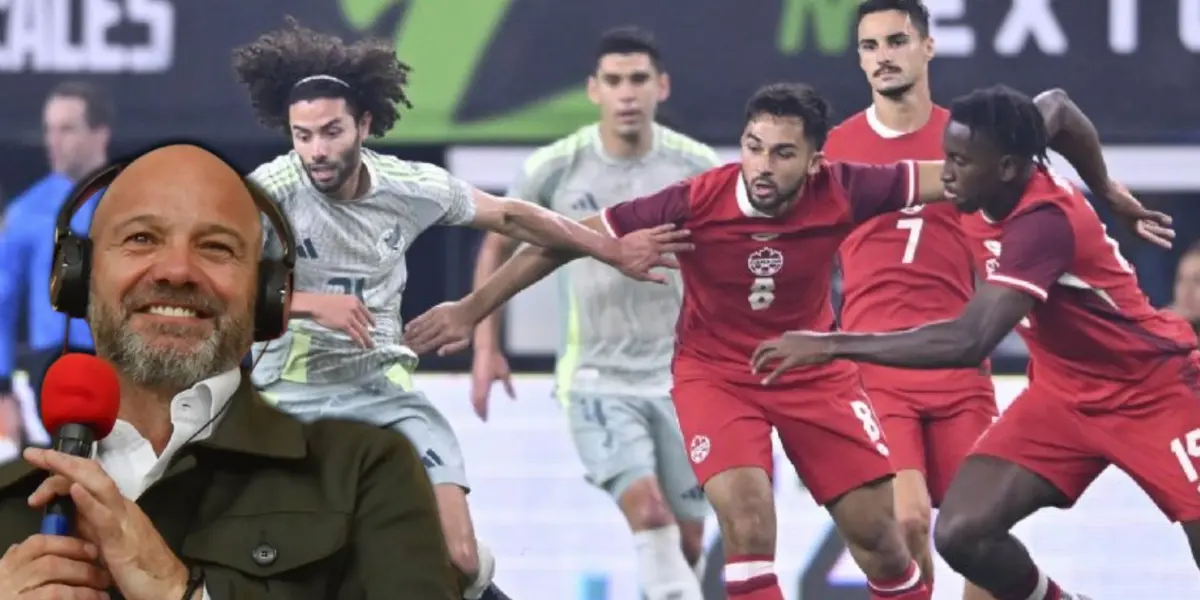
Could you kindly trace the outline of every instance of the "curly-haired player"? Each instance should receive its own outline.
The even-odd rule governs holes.
[[[289,134],[294,150],[258,168],[249,175],[290,217],[299,244],[291,324],[283,340],[256,349],[255,385],[281,408],[303,419],[345,417],[366,420],[409,436],[421,454],[435,488],[450,557],[465,576],[463,598],[505,598],[491,583],[495,559],[476,541],[466,499],[468,487],[460,447],[448,422],[420,392],[413,391],[410,377],[418,356],[402,343],[401,299],[407,280],[405,253],[418,235],[433,225],[465,225],[490,230],[538,245],[586,252],[637,279],[665,282],[664,276],[649,274],[649,267],[666,264],[661,253],[689,249],[686,244],[672,242],[686,234],[666,231],[617,241],[535,204],[488,195],[430,164],[405,161],[363,148],[365,138],[387,133],[400,117],[398,106],[411,106],[405,93],[410,68],[396,58],[390,41],[364,40],[349,44],[336,37],[305,29],[289,18],[287,26],[234,51],[233,66],[263,124]]]

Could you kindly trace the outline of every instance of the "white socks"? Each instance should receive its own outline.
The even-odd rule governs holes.
[[[642,588],[647,600],[703,600],[701,586],[696,574],[688,564],[681,547],[681,535],[678,526],[670,525],[665,527],[637,532],[633,534]]]
[[[475,580],[464,592],[463,596],[465,600],[478,600],[491,584],[493,580],[495,571],[495,558],[490,549],[481,542],[477,540],[477,552],[479,571]]]

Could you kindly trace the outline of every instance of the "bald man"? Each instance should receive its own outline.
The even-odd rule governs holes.
[[[99,443],[94,461],[43,450],[27,450],[23,459],[0,468],[0,548],[9,548],[0,560],[0,600],[55,598],[149,600],[287,599],[296,598],[385,599],[405,597],[452,600],[461,593],[441,533],[432,487],[410,442],[386,430],[338,420],[304,424],[271,408],[257,395],[238,362],[251,346],[263,233],[258,209],[242,177],[220,158],[196,146],[173,145],[151,151],[131,163],[107,189],[91,224],[93,247],[88,314],[99,356],[115,367],[121,387],[119,418],[113,433]],[[38,535],[42,506],[57,495],[70,495],[78,509],[78,538]]]

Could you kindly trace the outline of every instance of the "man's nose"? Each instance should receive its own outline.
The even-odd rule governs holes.
[[[179,286],[194,282],[195,276],[195,267],[194,254],[189,244],[181,242],[166,245],[160,251],[150,271],[150,275],[154,281],[169,284],[175,286]]]

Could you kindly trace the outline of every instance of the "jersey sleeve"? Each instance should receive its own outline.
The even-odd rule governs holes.
[[[1074,232],[1065,214],[1058,206],[1045,205],[1012,218],[1004,223],[996,267],[987,277],[986,282],[1016,289],[1035,297],[1038,301],[1045,301],[1052,285],[1069,269],[1074,257]]]
[[[431,164],[419,163],[419,179],[429,187],[430,197],[442,212],[435,224],[453,226],[468,225],[475,219],[476,207],[473,192],[473,186],[442,168]]]
[[[690,180],[677,183],[650,195],[622,202],[606,208],[600,214],[607,231],[616,238],[638,230],[650,228],[669,223],[682,224],[690,215],[690,206],[691,184]]]
[[[835,179],[842,187],[851,206],[854,222],[860,223],[882,214],[900,210],[914,204],[917,198],[918,182],[918,173],[914,161],[901,161],[896,163],[880,165],[845,162],[834,163],[831,168]]]

